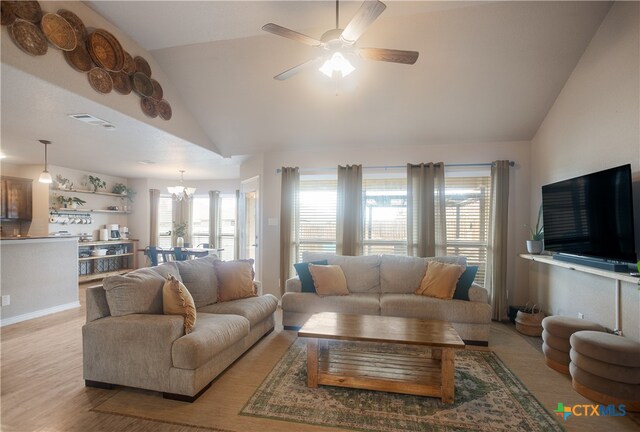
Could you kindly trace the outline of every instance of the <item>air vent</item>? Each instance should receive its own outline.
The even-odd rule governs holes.
[[[81,113],[77,114],[70,114],[69,117],[70,117],[88,124],[96,126],[100,126],[106,129],[111,130],[115,129],[115,126],[107,121],[101,119],[86,113]]]

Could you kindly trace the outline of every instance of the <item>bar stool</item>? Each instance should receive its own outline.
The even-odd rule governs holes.
[[[571,362],[569,366],[573,388],[579,393],[587,398],[599,403],[619,405],[624,404],[627,411],[640,411],[640,343],[625,337],[607,333],[590,331],[580,331],[573,334],[570,338],[571,348],[570,352]]]
[[[598,324],[582,319],[556,315],[556,316],[545,317],[542,321],[543,330],[542,335],[543,343],[542,347],[545,358],[545,363],[554,370],[569,375],[570,351],[571,347],[569,339],[574,332],[585,330],[590,330],[600,332],[604,332],[605,328]]]

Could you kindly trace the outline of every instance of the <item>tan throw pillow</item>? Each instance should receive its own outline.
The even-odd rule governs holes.
[[[183,283],[177,280],[173,275],[169,275],[163,287],[163,313],[169,315],[180,315],[185,318],[184,322],[185,334],[190,334],[196,322],[196,310],[193,298]]]
[[[420,286],[415,293],[421,295],[442,299],[452,300],[454,294],[457,282],[466,267],[458,265],[433,261],[428,263],[425,275],[421,282]]]
[[[309,268],[318,296],[344,295],[348,295],[349,293],[345,276],[342,268],[338,265],[319,265],[309,264]]]
[[[253,267],[253,260],[239,260],[237,261],[215,261],[215,267],[218,283],[218,301],[222,302],[256,296],[253,281],[254,274]]]

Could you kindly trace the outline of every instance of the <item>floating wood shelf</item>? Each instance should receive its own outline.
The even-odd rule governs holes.
[[[100,195],[116,197],[121,198],[125,198],[128,196],[127,195],[112,193],[108,192],[94,191],[78,189],[52,189],[52,191],[62,192],[77,193]]]

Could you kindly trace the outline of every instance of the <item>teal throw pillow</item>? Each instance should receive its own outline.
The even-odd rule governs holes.
[[[458,280],[454,294],[453,299],[464,300],[469,301],[469,290],[476,276],[478,270],[478,266],[467,266],[465,270]]]
[[[317,261],[297,263],[293,265],[298,275],[302,285],[301,292],[316,293],[316,289],[309,269],[309,264],[324,265],[328,265],[328,260],[321,260]]]

